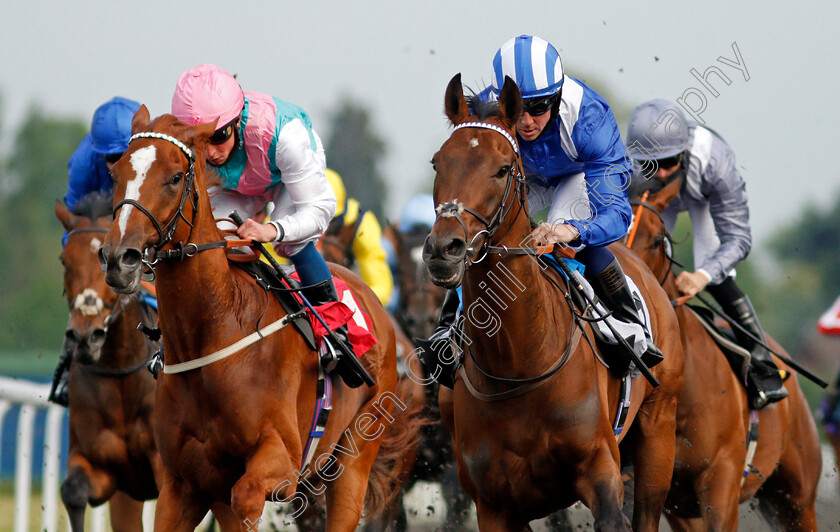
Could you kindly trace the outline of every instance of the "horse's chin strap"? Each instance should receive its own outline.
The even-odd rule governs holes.
[[[192,231],[198,204],[198,195],[195,185],[195,157],[193,151],[182,142],[174,137],[166,134],[155,132],[142,132],[134,135],[129,139],[129,144],[136,139],[145,138],[164,140],[173,144],[181,150],[187,158],[189,165],[183,181],[181,197],[175,214],[162,228],[154,214],[137,201],[132,199],[124,199],[115,206],[113,212],[115,217],[119,209],[124,205],[130,205],[137,208],[141,212],[152,222],[159,236],[158,242],[144,253],[144,261],[151,270],[160,257],[158,255],[164,246],[169,243],[176,232],[179,220],[183,219]],[[193,209],[193,220],[187,220],[183,213],[184,207],[189,196]],[[185,245],[181,242],[179,248],[182,253],[185,248],[196,244],[189,244]],[[181,256],[190,256],[185,254]]]

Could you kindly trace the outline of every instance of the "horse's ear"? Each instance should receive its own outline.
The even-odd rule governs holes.
[[[445,112],[451,123],[455,125],[469,120],[470,114],[466,100],[463,93],[463,89],[461,81],[461,74],[457,73],[450,81],[445,92]]]
[[[190,129],[193,144],[206,141],[216,131],[217,119],[212,122],[203,124],[196,125]]]
[[[508,76],[505,76],[505,81],[498,98],[502,121],[510,128],[513,128],[521,116],[523,111],[523,105],[520,91],[515,81]]]
[[[145,105],[141,105],[141,106],[138,110],[134,115],[132,122],[132,134],[148,130],[150,123],[150,113]]]
[[[679,192],[682,186],[684,179],[684,174],[666,185],[658,192],[648,198],[648,202],[655,206],[660,212],[666,208],[670,202]]]
[[[390,241],[396,251],[399,252],[401,245],[401,241],[400,234],[398,230],[395,221],[386,225],[383,230],[383,236]]]
[[[64,201],[57,198],[54,209],[56,218],[60,221],[65,230],[70,231],[75,226],[77,218],[76,216],[70,213]]]

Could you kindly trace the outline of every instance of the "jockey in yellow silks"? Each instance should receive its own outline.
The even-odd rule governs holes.
[[[337,203],[334,219],[342,219],[344,227],[354,225],[361,218],[352,241],[351,247],[360,276],[372,289],[382,304],[386,304],[390,298],[394,285],[392,273],[386,261],[386,254],[381,242],[382,234],[381,227],[375,215],[370,211],[363,210],[357,200],[353,198],[348,198],[344,184],[339,174],[327,167],[326,177],[336,197]]]

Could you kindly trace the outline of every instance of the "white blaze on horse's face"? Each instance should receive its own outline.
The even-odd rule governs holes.
[[[479,146],[479,142],[477,138],[475,137],[471,139],[470,138],[469,144],[470,148],[475,148]]]
[[[101,247],[102,243],[99,239],[94,237],[91,241],[90,248],[92,253],[96,255],[97,254],[100,247]]]
[[[126,191],[124,199],[131,199],[139,202],[140,190],[146,177],[148,171],[156,158],[156,150],[155,146],[151,145],[139,149],[131,154],[130,158],[131,166],[135,173],[135,177],[128,182],[126,186]],[[119,225],[121,233],[121,238],[124,237],[129,215],[133,209],[133,205],[124,205],[120,211]]]

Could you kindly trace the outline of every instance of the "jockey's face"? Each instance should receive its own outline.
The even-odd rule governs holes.
[[[528,112],[524,112],[516,124],[516,131],[521,138],[526,141],[534,141],[542,132],[550,120],[552,112],[545,112],[539,115],[533,116]]]
[[[656,171],[655,177],[663,181],[667,180],[669,178],[680,169],[683,154],[679,154],[676,158],[671,158],[660,161],[660,163]],[[675,163],[670,162],[674,159],[676,159]],[[667,161],[669,162],[662,162]]]
[[[226,141],[220,144],[214,144],[208,143],[206,146],[206,159],[208,163],[214,166],[221,166],[228,160],[234,147],[236,140],[235,135],[231,135]]]

